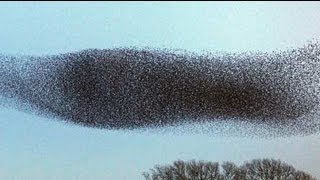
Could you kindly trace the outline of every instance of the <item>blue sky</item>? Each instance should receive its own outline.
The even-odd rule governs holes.
[[[319,24],[318,13],[319,3],[314,2],[304,3],[300,2],[284,3],[272,3],[256,2],[251,3],[239,2],[190,2],[186,3],[172,2],[79,2],[75,3],[69,2],[2,2],[0,6],[1,38],[0,51],[7,53],[14,53],[37,54],[66,52],[86,48],[104,48],[124,46],[153,47],[167,47],[194,50],[224,50],[229,51],[258,50],[272,50],[283,47],[300,45],[319,35]]]
[[[8,54],[32,54],[37,55],[61,53],[88,48],[107,48],[128,46],[162,48],[186,49],[192,51],[231,51],[235,52],[250,51],[269,51],[301,46],[310,40],[317,39],[320,35],[319,3],[315,2],[304,3],[300,2],[283,3],[267,2],[246,3],[242,2],[132,2],[76,2],[0,2],[0,52]],[[54,120],[9,108],[0,107],[0,179],[13,180],[45,180],[124,179],[142,179],[141,172],[159,163],[168,163],[177,159],[199,159],[217,161],[231,160],[238,163],[255,158],[262,158],[266,157],[279,158],[320,177],[320,134],[302,137],[278,138],[269,140],[234,136],[221,136],[209,133],[171,133],[167,131],[149,132],[99,130],[70,125]]]

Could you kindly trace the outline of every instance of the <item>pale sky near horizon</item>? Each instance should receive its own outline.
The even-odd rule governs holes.
[[[194,51],[220,51],[233,52],[256,51],[270,51],[298,47],[320,37],[320,3],[315,2],[176,2],[0,2],[0,53],[9,54],[28,54],[33,55],[54,54],[90,48],[137,47],[170,48]],[[190,134],[184,133],[156,132],[115,131],[87,128],[68,124],[11,108],[0,107],[0,179],[9,180],[85,180],[89,179],[102,180],[137,180],[142,179],[141,172],[147,170],[157,164],[166,164],[178,159],[189,160],[233,161],[238,164],[254,158],[271,158],[280,159],[293,165],[298,169],[305,170],[320,178],[320,134],[293,137],[268,139],[229,136],[206,133]]]

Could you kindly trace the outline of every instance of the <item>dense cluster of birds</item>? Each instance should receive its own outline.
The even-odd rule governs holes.
[[[43,114],[52,115],[70,122],[92,127],[118,129],[131,129],[145,127],[157,127],[187,122],[213,121],[217,119],[239,118],[237,119],[253,122],[270,122],[277,124],[291,123],[300,117],[309,113],[319,105],[320,69],[320,44],[312,43],[301,48],[269,53],[254,52],[238,53],[207,53],[199,54],[187,52],[177,52],[170,50],[129,48],[109,49],[89,49],[65,54],[45,56],[22,56],[16,57],[2,55],[0,67],[0,90],[3,95],[15,98],[29,105]]]

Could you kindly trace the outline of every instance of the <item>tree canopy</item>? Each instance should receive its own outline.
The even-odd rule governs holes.
[[[316,180],[311,175],[305,172],[296,169],[292,166],[279,160],[269,159],[255,159],[251,161],[238,166],[232,162],[223,162],[220,167],[219,162],[197,161],[193,160],[189,161],[185,161],[179,160],[175,161],[170,165],[157,165],[148,172],[144,172],[143,175],[146,180]]]

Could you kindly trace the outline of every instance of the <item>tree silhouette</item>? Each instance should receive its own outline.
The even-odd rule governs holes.
[[[255,159],[247,163],[246,161],[242,166],[238,166],[231,162],[226,162],[222,163],[221,167],[222,171],[220,171],[219,163],[215,162],[195,161],[196,160],[188,161],[181,161],[183,160],[174,161],[172,165],[167,165],[161,166],[157,165],[148,172],[144,172],[143,175],[146,180],[315,180],[315,178],[305,172],[297,170],[292,166],[279,160],[269,159]]]

